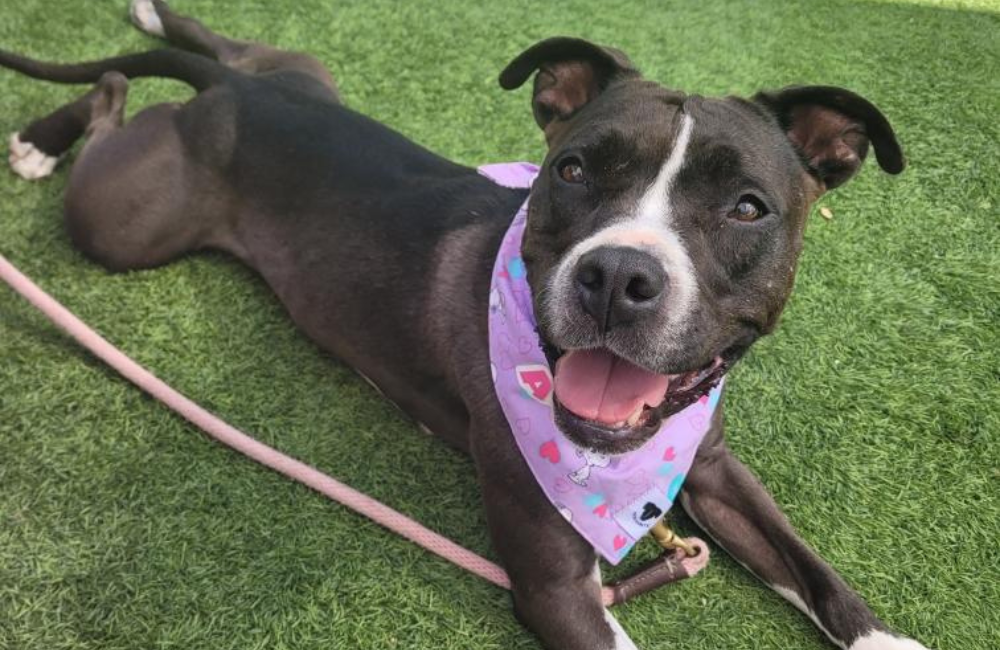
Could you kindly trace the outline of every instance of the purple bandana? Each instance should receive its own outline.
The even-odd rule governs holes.
[[[571,525],[611,564],[617,564],[656,522],[660,521],[672,505],[682,485],[700,443],[709,428],[713,412],[721,394],[722,382],[697,402],[668,418],[657,433],[638,449],[624,454],[608,455],[576,446],[555,425],[553,411],[554,380],[539,340],[525,267],[520,252],[528,205],[527,199],[515,216],[503,240],[494,267],[489,300],[489,339],[491,366],[496,392],[520,451],[548,499]],[[506,187],[530,188],[539,168],[526,162],[480,166],[479,173]]]

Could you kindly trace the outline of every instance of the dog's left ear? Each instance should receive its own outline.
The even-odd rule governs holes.
[[[820,182],[822,192],[834,188],[850,179],[860,168],[868,152],[869,142],[874,146],[876,159],[883,170],[891,174],[899,174],[905,166],[903,154],[888,120],[872,103],[857,94],[841,88],[822,86],[796,86],[773,92],[761,92],[752,99],[773,113],[812,174]]]
[[[559,129],[560,125],[600,94],[613,80],[639,76],[639,72],[625,54],[614,48],[603,47],[582,39],[563,37],[556,37],[539,42],[517,56],[500,74],[499,81],[502,88],[509,90],[520,88],[536,69],[532,105],[535,118],[550,142]]]

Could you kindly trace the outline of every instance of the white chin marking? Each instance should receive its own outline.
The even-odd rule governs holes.
[[[10,150],[8,160],[13,171],[26,180],[39,180],[52,174],[58,162],[58,158],[46,154],[35,147],[32,143],[20,141],[19,133],[15,133],[10,136],[9,145]]]
[[[928,650],[925,646],[911,639],[900,638],[880,631],[874,631],[856,640],[847,650]]]
[[[165,34],[161,19],[156,12],[153,4],[151,0],[133,0],[130,7],[130,16],[134,25],[142,31],[148,34],[163,38]]]

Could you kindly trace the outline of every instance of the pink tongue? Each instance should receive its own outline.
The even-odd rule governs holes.
[[[579,417],[607,424],[613,424],[624,421],[643,405],[658,406],[663,400],[669,384],[669,377],[650,372],[612,354],[606,350],[576,350],[566,353],[557,361],[555,376],[555,393],[561,404]]]

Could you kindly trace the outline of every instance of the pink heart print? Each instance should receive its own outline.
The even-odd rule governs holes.
[[[555,464],[559,462],[560,458],[560,453],[557,445],[554,440],[549,440],[540,446],[539,453],[541,457],[547,459],[550,463]]]
[[[554,487],[555,492],[560,494],[564,494],[568,493],[572,491],[574,486],[566,480],[560,477],[555,480]]]

